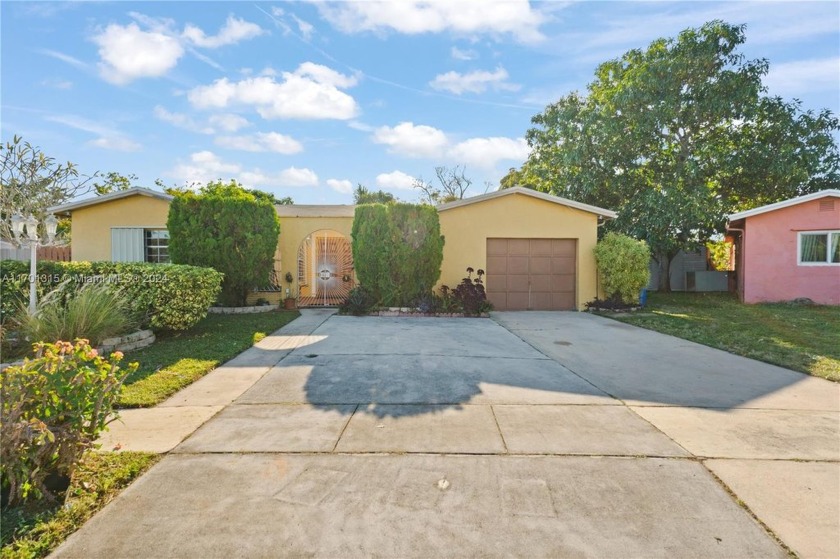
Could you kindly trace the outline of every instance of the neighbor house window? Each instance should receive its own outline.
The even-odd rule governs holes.
[[[145,255],[145,261],[153,263],[170,263],[169,253],[168,255],[169,234],[167,230],[157,230],[147,229],[145,232],[145,241],[144,245]]]
[[[798,261],[800,265],[840,265],[840,230],[834,231],[825,231],[799,232],[799,257]]]

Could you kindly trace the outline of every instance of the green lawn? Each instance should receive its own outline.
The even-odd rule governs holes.
[[[649,293],[648,306],[639,313],[607,315],[621,321],[693,341],[740,355],[770,363],[840,383],[840,307],[814,306],[786,303],[746,305],[739,302],[733,294],[709,293]]]
[[[64,506],[57,504],[50,506],[44,504],[32,505],[3,510],[0,516],[0,539],[2,543],[1,559],[32,559],[45,557],[98,511],[113,499],[117,494],[158,460],[160,455],[134,452],[114,453],[90,453],[86,454],[76,471]]]
[[[119,403],[119,407],[149,407],[161,402],[182,388],[192,383],[219,365],[232,358],[300,315],[297,311],[272,311],[258,314],[210,314],[191,330],[182,333],[159,335],[157,341],[149,347],[127,353],[125,362],[137,362],[141,365],[126,381]]]

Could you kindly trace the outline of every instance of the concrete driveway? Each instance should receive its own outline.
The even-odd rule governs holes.
[[[238,358],[240,365],[276,362],[249,390],[211,419],[69,539],[55,554],[61,557],[427,557],[431,556],[624,557],[786,557],[787,547],[805,557],[839,556],[840,386],[616,322],[579,313],[497,313],[492,320],[330,317],[293,349],[260,350]]]

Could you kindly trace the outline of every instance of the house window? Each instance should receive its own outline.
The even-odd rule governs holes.
[[[169,234],[167,230],[161,230],[147,229],[145,232],[145,241],[144,245],[145,255],[145,261],[152,263],[170,263],[169,253],[168,255]]]
[[[840,265],[840,230],[834,231],[824,231],[800,232],[798,236],[798,263],[801,265]]]

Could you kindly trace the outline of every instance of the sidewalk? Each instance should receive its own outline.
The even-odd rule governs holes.
[[[111,423],[108,430],[98,440],[102,450],[137,451],[164,453],[171,450],[208,420],[251,387],[266,373],[295,349],[315,342],[319,339],[310,334],[334,313],[335,309],[301,309],[301,316],[166,400],[153,408],[121,410],[119,419]]]

